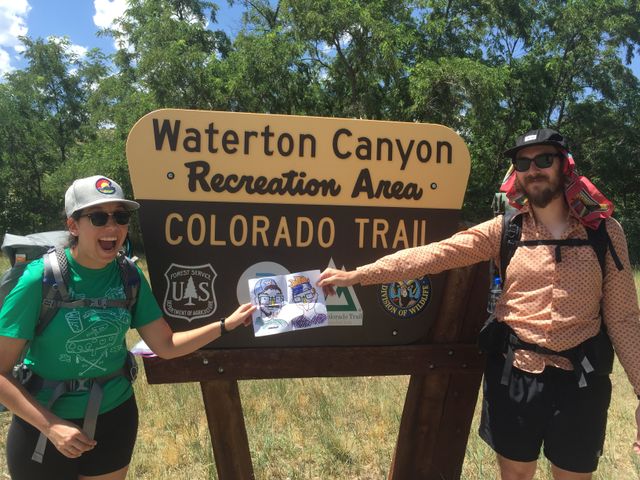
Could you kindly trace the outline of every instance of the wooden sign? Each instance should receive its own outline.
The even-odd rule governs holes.
[[[182,110],[158,110],[143,117],[131,131],[126,150],[135,197],[142,205],[140,218],[153,290],[174,330],[188,329],[227,314],[249,298],[248,279],[333,267],[351,269],[403,248],[415,247],[444,238],[456,232],[470,168],[469,152],[459,136],[443,125]],[[459,479],[484,361],[474,341],[485,316],[487,277],[483,264],[467,268],[386,285],[338,289],[337,296],[326,299],[330,326],[255,338],[251,329],[239,329],[215,342],[216,349],[204,349],[174,360],[144,359],[149,383],[200,382],[210,431],[218,475],[222,479],[255,479],[237,382],[246,379],[371,375],[411,375],[389,479]]]
[[[129,134],[127,156],[135,198],[142,204],[140,219],[153,289],[173,330],[190,329],[231,313],[239,302],[249,301],[248,279],[332,267],[351,269],[399,249],[421,245],[450,236],[456,229],[470,168],[469,152],[461,138],[447,127],[429,124],[169,109],[153,111],[138,121]],[[256,338],[251,329],[241,329],[215,343],[217,347],[238,347],[408,344],[424,336],[438,311],[444,280],[436,275],[372,288],[338,288],[338,295],[327,299],[330,327]]]

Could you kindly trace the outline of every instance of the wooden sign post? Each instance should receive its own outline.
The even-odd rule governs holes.
[[[456,231],[470,167],[468,150],[458,135],[441,125],[325,118],[160,109],[143,117],[132,129],[126,148],[135,197],[142,205],[140,217],[152,288],[173,330],[190,329],[231,313],[239,302],[249,301],[248,278],[335,267],[351,269],[397,250],[443,239]],[[255,338],[251,329],[240,329],[216,341],[212,347],[175,360],[145,359],[145,367],[149,383],[200,382],[220,479],[254,478],[237,381],[247,379],[411,374],[396,450],[389,479],[459,479],[484,360],[474,341],[484,317],[487,282],[483,267],[472,267],[438,275],[373,287],[338,288],[337,296],[326,298],[330,326]]]

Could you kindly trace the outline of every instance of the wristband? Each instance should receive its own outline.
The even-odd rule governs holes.
[[[220,328],[221,336],[227,333],[228,331],[225,326],[225,322],[226,318],[222,318],[220,321]]]

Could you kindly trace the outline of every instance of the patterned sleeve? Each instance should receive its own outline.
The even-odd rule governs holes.
[[[607,254],[606,273],[603,286],[602,308],[604,320],[617,355],[635,391],[636,395],[640,395],[640,314],[636,288],[630,263],[626,239],[622,227],[616,220],[608,218],[606,226],[614,248],[624,267],[622,270],[618,270],[611,255]]]
[[[404,249],[381,258],[375,262],[357,268],[361,275],[361,285],[367,285],[392,282],[417,278],[427,274],[436,274],[446,270],[463,267],[498,257],[501,231],[502,227],[502,215],[458,233],[449,238],[423,246]]]

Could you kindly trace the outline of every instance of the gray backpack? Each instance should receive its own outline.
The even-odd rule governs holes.
[[[0,308],[1,310],[5,298],[17,283],[27,265],[32,261],[41,257],[52,248],[64,248],[68,242],[68,232],[64,231],[50,231],[22,236],[6,233],[1,248],[3,255],[10,260],[10,268],[4,272],[0,278]]]

